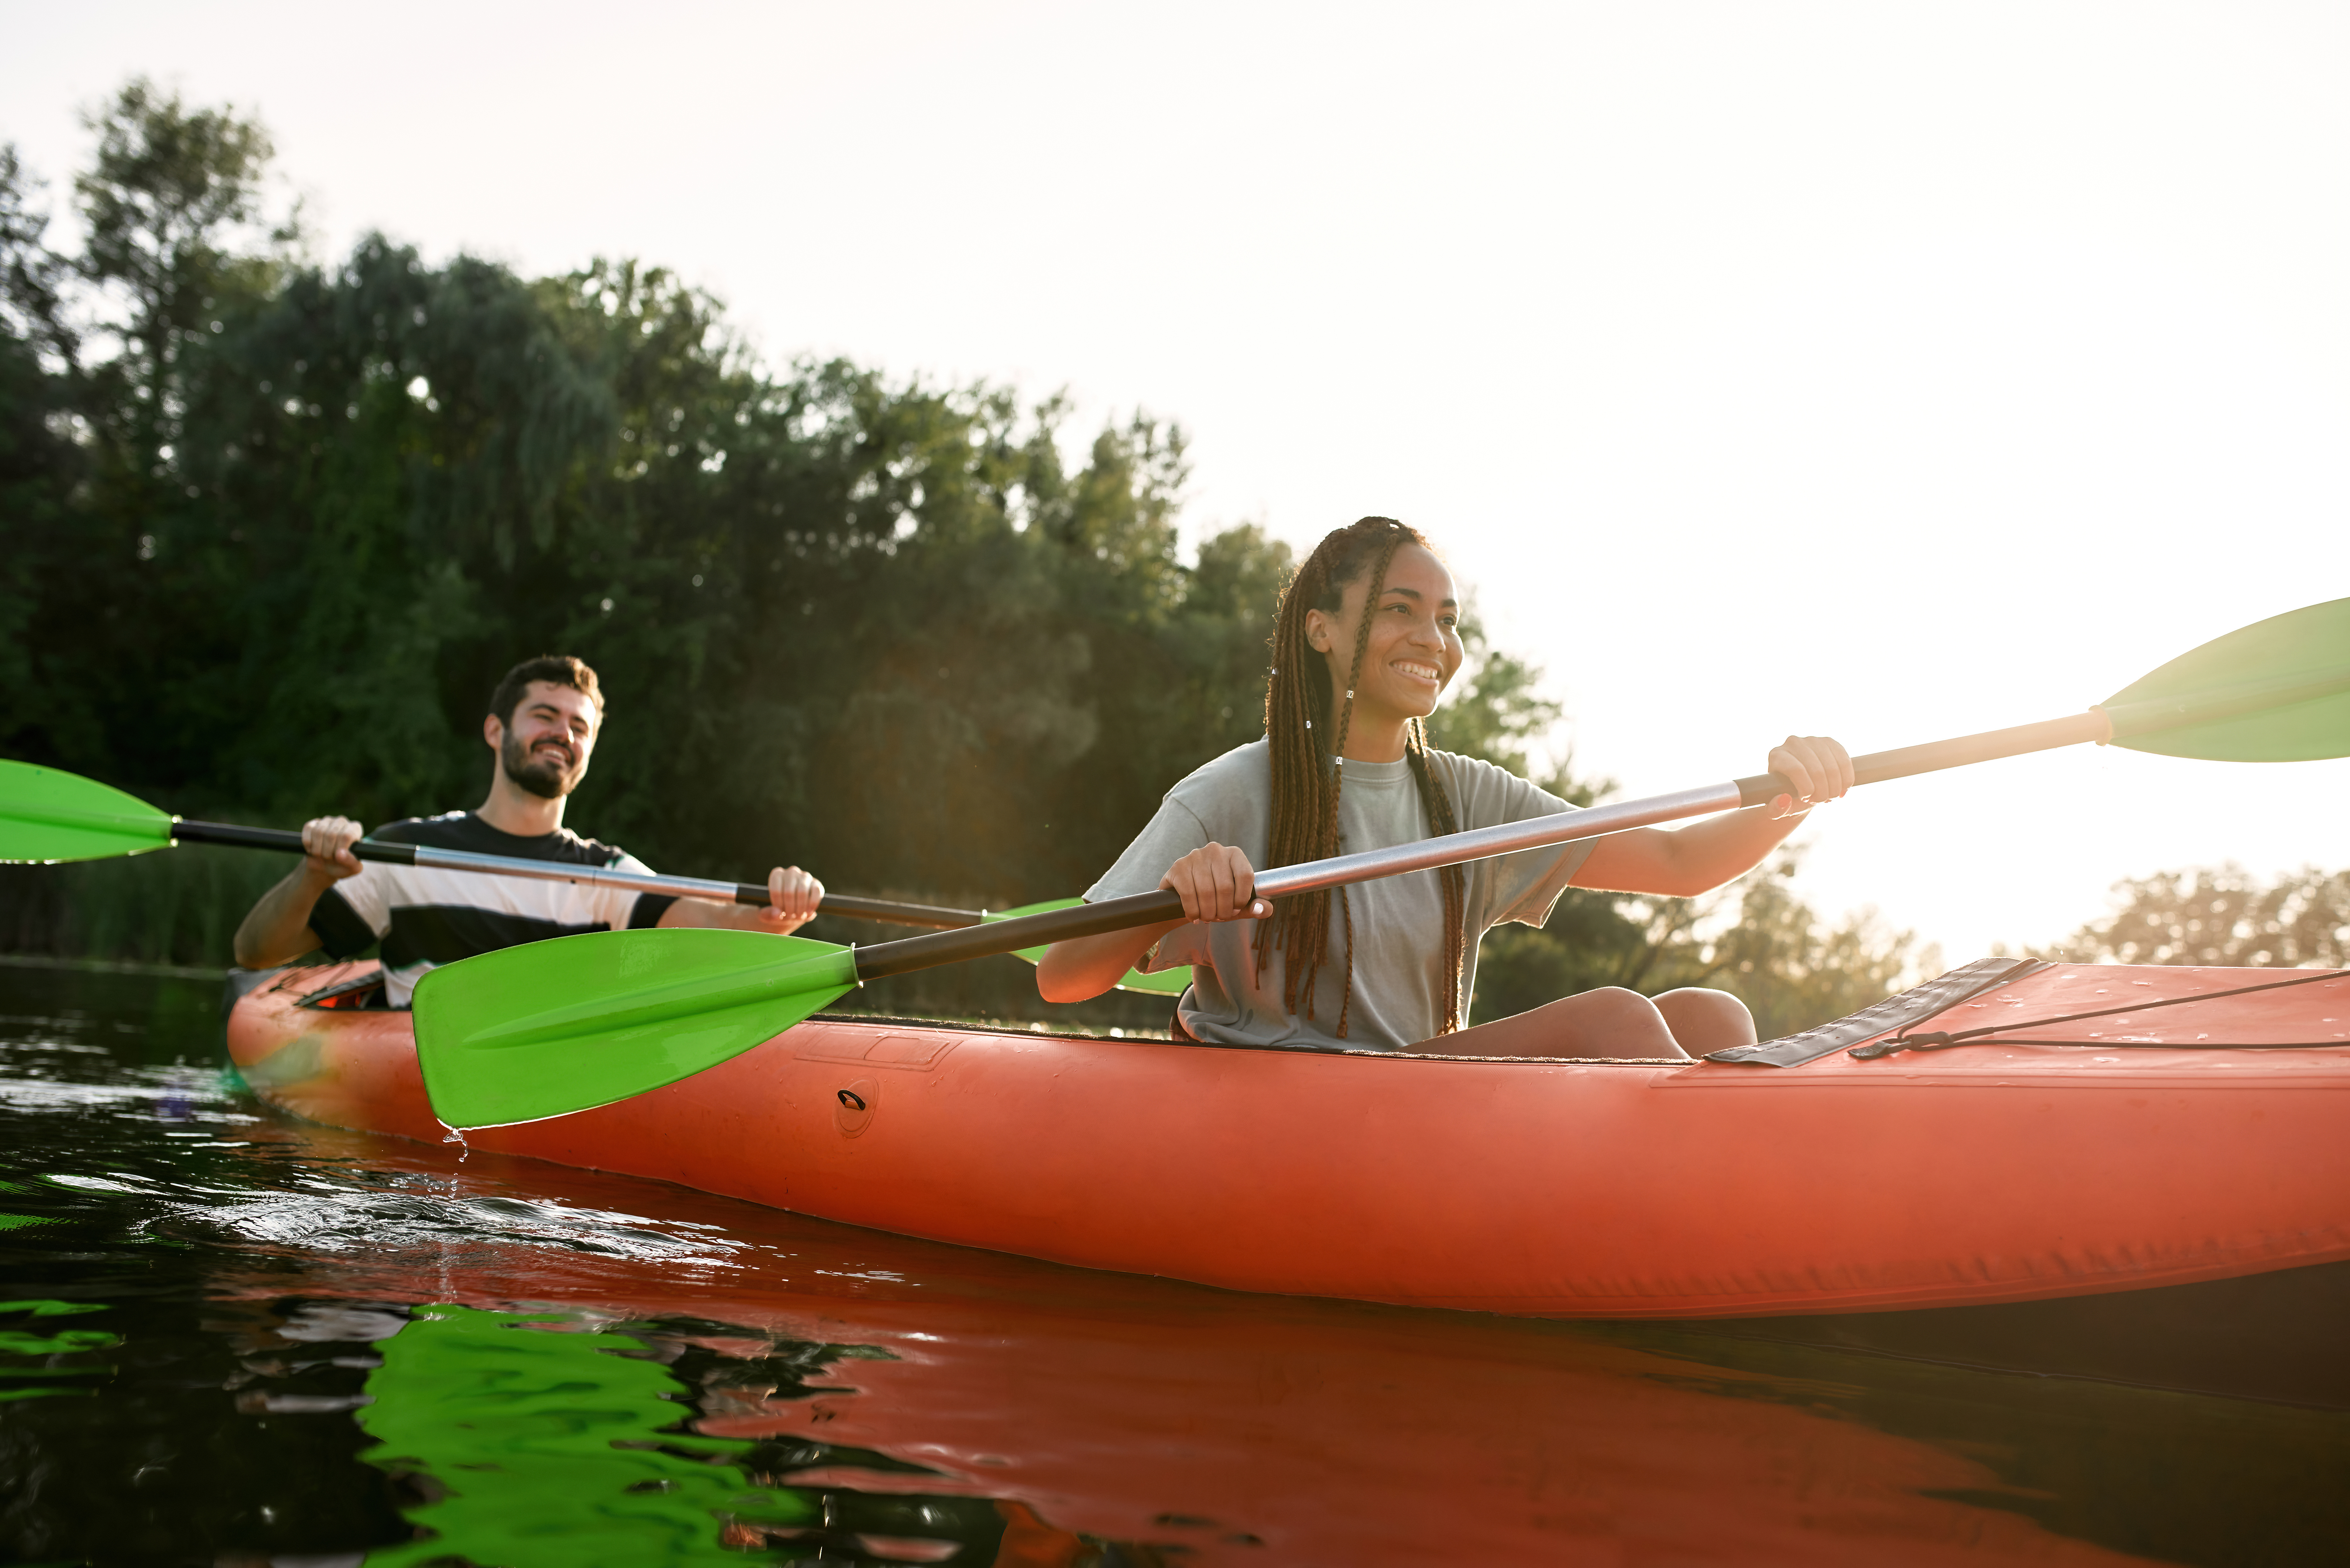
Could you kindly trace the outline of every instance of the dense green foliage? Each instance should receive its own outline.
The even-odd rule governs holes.
[[[896,382],[842,360],[762,369],[729,332],[717,302],[656,268],[617,262],[541,281],[463,255],[439,265],[376,235],[331,265],[304,260],[293,225],[270,223],[261,193],[270,143],[258,125],[132,84],[92,119],[97,157],[72,186],[87,241],[75,255],[49,248],[36,185],[9,151],[0,164],[0,753],[104,779],[175,812],[286,824],[328,810],[374,822],[475,803],[488,775],[480,713],[496,676],[524,655],[573,651],[598,669],[611,706],[605,738],[570,820],[671,871],[742,877],[776,860],[803,863],[841,889],[998,907],[1083,890],[1188,770],[1261,732],[1263,659],[1288,548],[1246,525],[1179,550],[1183,432],[1139,413],[1073,447],[1061,401],[1025,405],[1005,388]],[[1477,1016],[1491,1017],[1591,985],[1730,984],[1775,1028],[1872,1000],[1908,970],[1911,944],[1853,925],[1831,932],[1787,893],[1783,868],[1752,878],[1733,905],[1570,893],[1546,931],[1512,929],[1490,940]],[[0,946],[220,963],[237,913],[282,867],[219,850],[7,876]],[[1472,635],[1469,674],[1434,725],[1438,743],[1518,768],[1559,716],[1531,668]],[[990,978],[923,976],[875,1004],[1016,1013],[1034,995],[1009,960]]]
[[[564,649],[598,666],[612,702],[607,742],[574,811],[582,826],[667,867],[711,870],[796,858],[858,885],[984,889],[1002,902],[1064,893],[1091,879],[1174,776],[1251,734],[1265,627],[1287,551],[1251,527],[1227,531],[1183,563],[1173,522],[1184,467],[1180,431],[1142,416],[1099,432],[1080,462],[1065,462],[1059,404],[1024,409],[1003,389],[903,386],[837,361],[763,376],[728,337],[714,303],[655,270],[618,264],[536,284],[468,257],[437,267],[374,237],[332,269],[227,243],[252,231],[261,135],[131,88],[101,121],[99,167],[77,185],[92,242],[72,259],[44,252],[19,171],[8,171],[10,313],[5,359],[10,577],[0,587],[0,747],[123,784],[171,808],[293,819],[331,808],[371,821],[469,802],[483,789],[480,705],[494,678],[520,654]],[[75,286],[94,307],[74,323]]]

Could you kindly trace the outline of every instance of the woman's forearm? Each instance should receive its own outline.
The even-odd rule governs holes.
[[[1755,867],[1791,834],[1811,806],[1843,797],[1856,783],[1852,759],[1841,743],[1829,737],[1792,735],[1767,753],[1766,768],[1782,780],[1786,792],[1772,801],[1677,830],[1637,829],[1600,838],[1569,882],[1589,889],[1689,898],[1714,890]]]
[[[1637,829],[1600,838],[1571,881],[1574,886],[1591,889],[1683,898],[1696,897],[1728,883],[1760,864],[1804,819],[1801,816],[1773,817],[1768,805],[1742,809],[1677,830]]]
[[[1109,932],[1051,944],[1037,969],[1037,983],[1040,995],[1047,1002],[1064,1003],[1086,1000],[1110,990],[1165,934],[1186,923],[1180,919],[1131,929]]]
[[[1802,815],[1772,816],[1768,805],[1756,805],[1719,816],[1666,835],[1682,886],[1677,896],[1692,897],[1724,885],[1757,867],[1805,820]]]
[[[1047,1002],[1065,1002],[1085,1000],[1112,988],[1162,936],[1188,921],[1217,921],[1264,918],[1272,913],[1270,903],[1253,898],[1253,867],[1243,850],[1211,841],[1177,859],[1160,882],[1160,888],[1178,894],[1185,912],[1180,919],[1054,944],[1038,969],[1039,992]]]

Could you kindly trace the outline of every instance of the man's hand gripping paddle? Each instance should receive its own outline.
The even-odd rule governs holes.
[[[303,854],[305,848],[299,833],[173,817],[116,789],[61,770],[0,759],[0,863],[54,863],[133,855],[192,843]],[[363,861],[597,886],[763,907],[770,897],[766,887],[361,839],[350,848]],[[966,910],[827,893],[821,903],[821,914],[940,929],[955,929],[1076,905],[1076,898],[1051,901],[999,912]],[[1119,988],[1176,995],[1188,981],[1188,975],[1170,972],[1153,975],[1128,973]],[[1035,963],[1045,950],[1040,945],[1018,955]]]
[[[855,950],[743,932],[689,929],[600,933],[519,946],[434,970],[421,981],[415,1000],[420,1059],[436,1113],[451,1127],[467,1128],[541,1119],[610,1103],[714,1066],[793,1026],[863,981],[963,960],[1180,918],[1180,898],[1163,891]],[[2168,663],[2084,714],[1856,758],[1856,782],[1865,784],[2090,741],[2172,755],[2237,761],[2295,761],[2350,755],[2350,598],[2308,607],[2240,629]],[[1277,898],[1758,805],[1791,790],[1785,780],[1770,774],[1259,872],[1256,895]]]

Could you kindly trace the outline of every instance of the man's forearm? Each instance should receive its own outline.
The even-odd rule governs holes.
[[[683,897],[675,899],[654,924],[668,929],[736,929],[773,935],[789,934],[816,916],[822,893],[821,884],[795,868],[778,868],[770,875],[769,904],[749,905],[718,899]]]
[[[657,927],[666,929],[761,929],[758,907],[721,903],[715,900],[679,896],[656,921]]]
[[[268,968],[289,961],[318,947],[318,940],[308,923],[318,898],[332,883],[332,878],[320,879],[305,867],[290,873],[259,899],[237,929],[234,941],[234,957],[239,966],[251,969]]]

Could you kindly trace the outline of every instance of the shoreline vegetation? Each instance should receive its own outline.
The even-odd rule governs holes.
[[[228,969],[146,963],[130,961],[10,953],[0,953],[0,968],[68,971],[76,972],[123,974],[143,977],[217,981],[226,979]]]
[[[539,279],[462,254],[438,265],[378,234],[332,261],[266,197],[271,143],[257,120],[134,80],[89,115],[95,152],[61,192],[79,214],[78,249],[51,246],[49,187],[0,147],[0,506],[11,534],[0,568],[0,754],[76,771],[187,815],[286,826],[332,811],[374,825],[476,800],[484,776],[478,706],[500,671],[530,653],[575,651],[598,669],[611,701],[607,738],[570,821],[669,872],[717,877],[795,861],[841,891],[997,909],[1083,891],[1185,773],[1259,734],[1270,616],[1291,552],[1253,523],[1180,544],[1187,439],[1179,424],[1137,410],[1080,440],[1065,398],[889,378],[841,358],[761,365],[712,296],[633,259]],[[1472,1022],[1596,986],[1721,985],[1745,999],[1767,1038],[1848,1012],[1940,968],[1939,954],[1866,912],[1827,920],[1792,891],[1793,855],[1700,901],[1569,892],[1544,930],[1506,926],[1485,939]],[[267,856],[190,847],[115,862],[0,868],[0,953],[192,969],[224,962],[236,920],[286,865]],[[2107,938],[2086,927],[2062,957],[2236,950],[2278,963],[2341,962],[2350,883],[2313,870],[2266,890],[2228,867],[2137,884]],[[1508,766],[1586,805],[1611,786],[1535,761],[1563,715],[1534,668],[1471,628],[1462,681],[1431,725],[1435,744]],[[898,980],[854,1000],[861,1008],[1084,1028],[1163,1029],[1166,1000],[1118,993],[1070,1010],[1044,1006],[1024,964],[1006,958]],[[869,943],[903,932],[824,919],[809,934]]]

